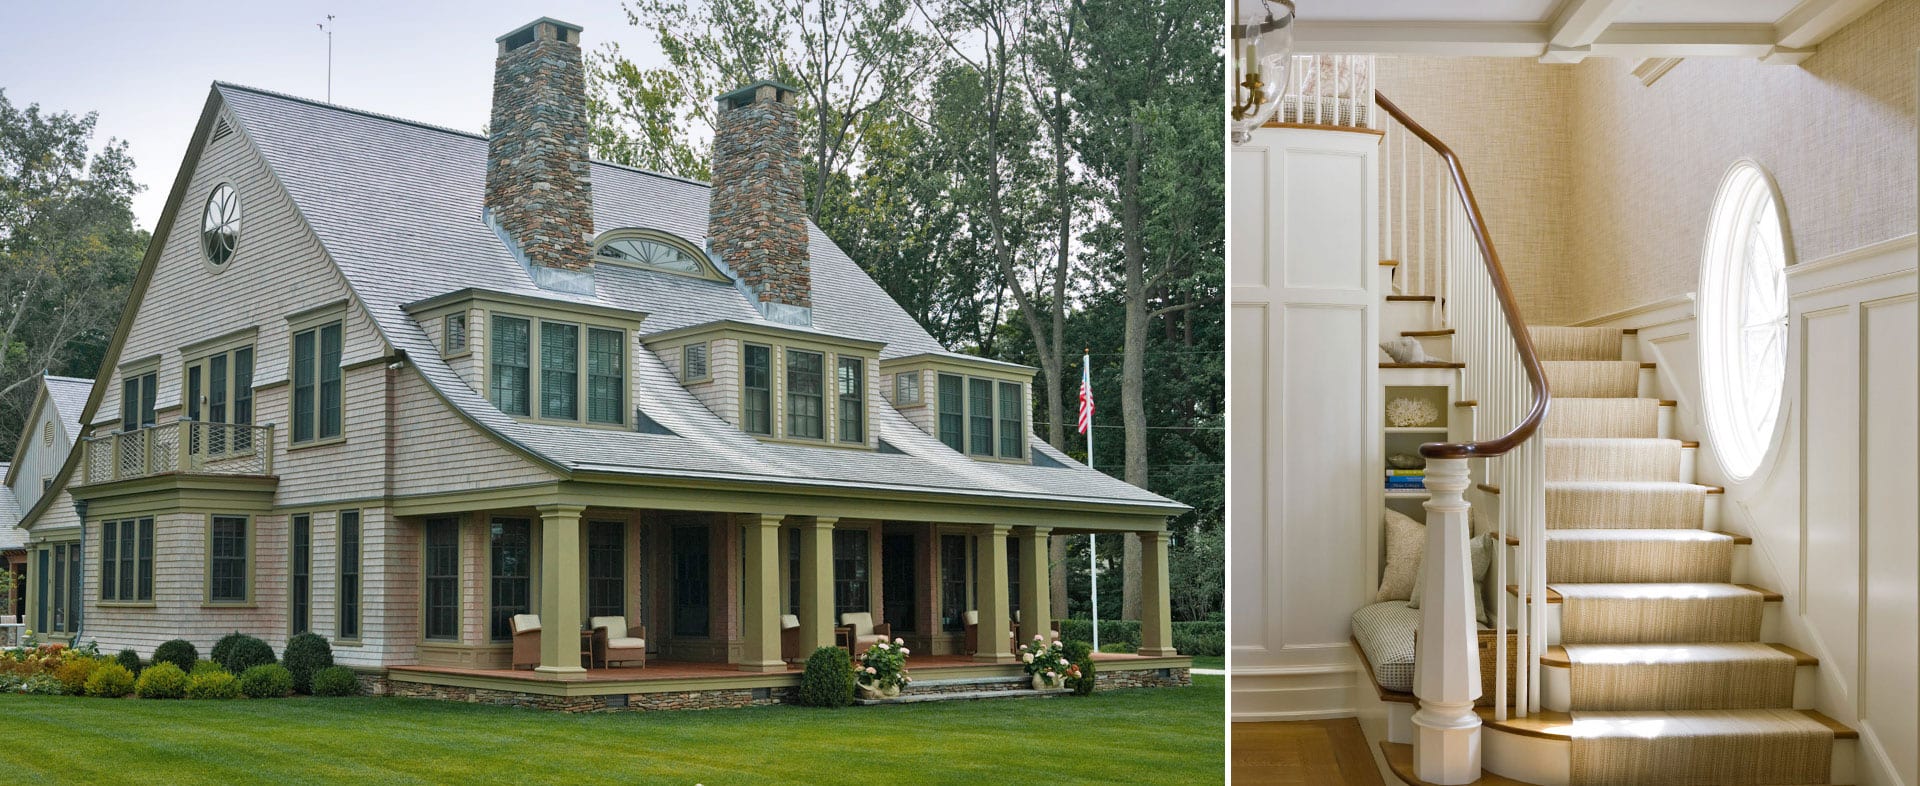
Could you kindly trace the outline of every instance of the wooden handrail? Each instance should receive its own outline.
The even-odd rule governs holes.
[[[1533,403],[1527,415],[1505,435],[1484,441],[1427,443],[1420,446],[1420,454],[1427,458],[1489,458],[1503,455],[1529,439],[1542,423],[1549,409],[1550,397],[1544,371],[1490,238],[1490,234],[1459,160],[1449,147],[1376,90],[1375,95],[1377,105],[1435,151],[1447,165],[1453,183],[1464,205],[1469,226],[1483,257],[1492,286],[1506,320],[1533,391]]]

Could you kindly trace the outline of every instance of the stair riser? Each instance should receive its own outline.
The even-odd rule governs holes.
[[[1548,739],[1490,728],[1482,736],[1482,764],[1484,770],[1507,778],[1545,786],[1569,786],[1571,778],[1571,742],[1564,739]],[[1854,762],[1859,752],[1857,739],[1837,739],[1833,742],[1831,774],[1828,782],[1834,784],[1851,784],[1856,782]]]
[[[1415,340],[1419,342],[1425,352],[1432,357],[1450,361],[1454,359],[1452,348],[1452,337],[1447,335],[1439,336],[1414,336]]]
[[[1657,482],[1693,483],[1696,448],[1681,447],[1672,442],[1653,443],[1644,448],[1636,447],[1629,449],[1549,441],[1545,447],[1546,481]]]
[[[1406,331],[1421,331],[1439,329],[1438,320],[1434,303],[1430,301],[1385,301],[1381,312],[1380,335],[1383,341],[1397,336]]]
[[[1742,584],[1750,584],[1754,583],[1749,565],[1752,552],[1750,544],[1735,544],[1732,549],[1731,580],[1725,583]],[[1517,584],[1520,546],[1509,546],[1505,551],[1508,569],[1508,584]],[[1573,582],[1573,580],[1562,578],[1550,572],[1548,580]],[[1488,582],[1493,582],[1493,572],[1490,570]]]
[[[1740,548],[1732,543],[1698,541],[1621,544],[1617,543],[1597,544],[1593,542],[1549,540],[1547,544],[1547,577],[1550,582],[1589,583],[1734,583],[1731,573],[1733,554]]]
[[[1541,700],[1543,708],[1550,711],[1571,712],[1571,668],[1542,665]],[[1818,665],[1802,665],[1796,667],[1792,703],[1793,709],[1813,709],[1818,671]],[[1651,710],[1666,709],[1659,707],[1637,708]]]
[[[1781,641],[1783,629],[1781,603],[1777,602],[1762,603],[1762,616],[1758,641]],[[1561,612],[1564,604],[1556,603],[1545,604],[1546,629],[1548,645],[1563,645],[1560,628]],[[1507,593],[1510,626],[1518,618],[1517,602],[1512,593]]]

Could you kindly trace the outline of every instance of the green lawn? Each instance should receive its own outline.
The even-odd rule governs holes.
[[[215,783],[220,782],[625,782],[722,784],[886,782],[890,783],[1087,782],[1218,783],[1224,779],[1224,679],[1199,675],[1194,687],[1110,691],[1087,697],[959,702],[824,710],[784,706],[704,711],[577,715],[409,699],[375,698],[192,702],[0,695],[0,732],[10,781]]]

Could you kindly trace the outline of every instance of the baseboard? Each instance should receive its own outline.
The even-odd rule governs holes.
[[[1233,669],[1230,675],[1233,721],[1302,720],[1353,717],[1357,714],[1352,695],[1358,672],[1351,664]]]

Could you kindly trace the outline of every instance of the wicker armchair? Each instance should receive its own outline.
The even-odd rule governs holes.
[[[537,667],[540,661],[540,640],[542,627],[538,615],[528,614],[516,614],[510,620],[512,632],[512,661],[511,665],[513,669]]]
[[[800,652],[800,623],[797,615],[782,615],[780,620],[781,632],[781,656],[784,661],[790,662],[801,662],[807,655]]]
[[[598,666],[607,667],[614,662],[639,662],[639,667],[644,668],[647,655],[646,633],[643,625],[628,626],[624,617],[611,616],[607,617],[592,617],[589,622],[593,630],[592,644],[593,660]]]
[[[852,656],[858,658],[867,649],[876,643],[889,641],[892,637],[891,624],[884,623],[874,624],[871,612],[841,614],[841,625],[852,627]]]

